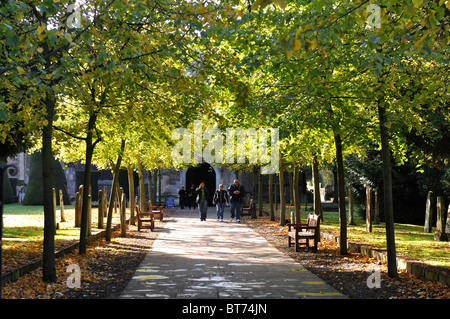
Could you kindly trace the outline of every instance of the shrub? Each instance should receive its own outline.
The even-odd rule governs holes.
[[[43,188],[42,165],[42,155],[40,151],[37,151],[30,156],[30,163],[29,180],[24,198],[22,204],[26,206],[29,205],[43,205]],[[63,191],[63,196],[64,204],[69,205],[70,201],[68,194],[66,177],[62,168],[61,164],[57,160],[53,158],[54,187],[57,193],[56,200],[57,198],[57,204],[59,204],[59,190],[62,189]]]

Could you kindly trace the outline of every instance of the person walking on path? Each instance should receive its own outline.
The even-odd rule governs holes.
[[[185,191],[184,186],[181,186],[181,188],[178,193],[179,195],[179,204],[181,209],[185,209],[184,208],[186,201],[186,189]]]
[[[196,191],[196,202],[198,205],[200,217],[201,222],[202,221],[206,221],[208,205],[209,192],[205,185],[202,181]]]
[[[192,206],[194,209],[196,205],[195,202],[195,194],[196,190],[195,185],[192,185],[187,194],[187,205],[190,210]]]
[[[223,222],[223,216],[225,205],[226,204],[228,204],[229,200],[228,192],[224,190],[223,189],[223,185],[219,183],[219,189],[216,190],[213,197],[213,202],[216,206],[217,214],[217,221],[219,221]]]
[[[239,183],[238,179],[235,179],[233,184],[229,187],[228,191],[230,196],[230,204],[231,216],[230,221],[232,221],[236,216],[236,222],[240,222],[241,207],[242,201],[244,194],[244,189],[243,185],[239,184]]]

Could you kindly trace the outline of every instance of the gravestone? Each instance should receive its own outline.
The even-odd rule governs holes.
[[[366,187],[366,231],[368,232],[372,232],[372,195],[370,187]]]
[[[432,227],[433,207],[433,192],[431,191],[429,191],[427,196],[426,207],[426,212],[424,229],[424,233],[431,233],[432,231]]]
[[[450,203],[447,210],[447,216],[446,223],[445,232],[449,237],[450,235]]]
[[[445,213],[444,202],[443,197],[439,196],[437,198],[437,206],[436,204],[437,212],[437,220],[436,227],[437,229],[435,234],[434,235],[434,239],[437,241],[448,241],[448,238],[445,232],[445,220],[444,222]]]

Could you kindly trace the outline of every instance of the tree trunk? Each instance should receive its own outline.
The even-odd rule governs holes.
[[[99,190],[98,199],[98,229],[103,229],[104,213],[105,215],[104,208],[104,199],[103,190]]]
[[[319,172],[317,159],[316,155],[313,160],[313,172],[314,192],[314,213],[319,216],[321,216],[321,220],[323,221],[323,219],[321,205],[320,191]]]
[[[112,232],[111,228],[112,226],[112,217],[115,199],[116,190],[118,185],[119,173],[122,159],[125,147],[125,140],[122,140],[121,148],[116,164],[114,168],[114,173],[113,182],[111,190],[110,201],[108,209],[107,224],[106,229],[106,233],[105,237],[107,242],[111,242]]]
[[[366,187],[366,231],[369,233],[373,232],[372,231],[372,194],[371,189],[370,187]]]
[[[294,170],[293,187],[293,191],[295,207],[295,222],[297,223],[301,223],[300,208],[301,208],[300,203],[299,183],[300,167],[296,164]]]
[[[143,171],[143,167],[141,162],[139,160],[138,164],[139,184],[139,188],[140,194],[139,192],[140,204],[140,208],[141,212],[145,212],[146,210],[146,204],[145,189],[145,185]],[[152,205],[154,205],[153,202]]]
[[[57,204],[56,195],[56,190],[54,187],[52,190],[52,201],[54,214],[55,220],[55,234],[56,236],[56,231],[58,226],[56,216],[56,208]]]
[[[269,174],[269,199],[270,215],[270,219],[271,221],[275,221],[275,215],[273,199],[273,174]]]
[[[153,205],[154,201],[153,194],[152,178],[152,174],[150,170],[147,170],[148,178],[148,183],[149,199],[152,203]],[[186,190],[188,190],[187,184],[186,186]]]
[[[135,225],[135,215],[134,188],[134,178],[133,169],[130,163],[127,166],[128,175],[129,187],[130,211],[130,223],[131,225]],[[149,188],[150,193],[148,194],[151,194],[151,185]],[[150,181],[150,177],[149,180],[149,184],[150,185]]]
[[[382,101],[378,101],[379,125],[381,142],[382,150],[381,148],[383,171],[384,201],[385,218],[386,228],[387,256],[388,272],[388,276],[392,278],[398,277],[396,262],[395,234],[394,227],[393,201],[392,186],[392,171],[390,153],[389,138],[387,124],[386,111]]]
[[[162,173],[161,169],[158,169],[158,178],[159,182],[158,187],[158,191],[159,195],[158,200],[158,206],[161,206],[162,189],[162,183],[161,185],[162,179]]]
[[[152,204],[156,206],[157,198],[157,169],[154,169],[153,172],[153,186],[152,184],[153,189],[153,193]],[[188,185],[188,187],[191,187],[191,185]]]
[[[279,186],[280,192],[280,225],[283,226],[286,224],[285,212],[285,208],[286,202],[285,203],[284,184],[284,163],[281,154],[280,155],[279,176],[279,180],[280,188]]]
[[[259,216],[262,217],[263,215],[263,209],[262,192],[262,180],[261,167],[258,167],[258,202]]]
[[[335,141],[336,153],[337,177],[337,188],[339,211],[340,234],[339,238],[340,254],[345,256],[347,253],[347,222],[346,218],[347,216],[346,212],[345,191],[344,169],[343,165],[342,142],[340,134],[335,134],[334,137]]]
[[[84,179],[83,184],[85,189],[84,190],[82,199],[81,220],[80,236],[79,247],[79,254],[86,254],[87,241],[88,233],[88,214],[89,196],[89,192],[91,181],[91,168],[92,158],[95,146],[95,143],[93,143],[93,132],[97,116],[97,112],[92,112],[91,116],[90,114],[87,130],[87,135],[85,140],[86,144],[86,159],[85,164]]]
[[[252,182],[252,186],[253,190],[252,191],[252,197],[254,200],[255,202],[257,199],[257,174],[258,176],[257,167],[255,166],[253,167]]]
[[[55,255],[54,251],[55,251],[54,239],[55,233],[55,217],[53,209],[53,198],[52,194],[53,184],[53,169],[52,165],[53,161],[52,152],[52,128],[56,99],[52,91],[47,93],[45,100],[47,115],[46,114],[47,125],[43,127],[42,138],[42,164],[43,186],[44,220],[43,260],[43,282],[56,282]]]
[[[288,176],[289,194],[289,204],[292,205],[294,204],[293,187],[293,174],[292,172],[288,172]]]
[[[92,187],[93,186],[89,185],[88,203],[87,210],[87,225],[86,223],[87,229],[87,237],[93,236],[92,235],[92,231],[91,233],[92,227]]]
[[[126,237],[126,228],[127,230],[126,221],[126,194],[124,193],[123,192],[121,197],[120,204],[120,213],[121,237]]]

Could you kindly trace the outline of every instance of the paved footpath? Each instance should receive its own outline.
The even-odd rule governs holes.
[[[346,297],[297,263],[291,258],[282,254],[262,237],[244,224],[229,221],[229,210],[226,209],[224,222],[217,222],[215,209],[211,207],[208,211],[207,221],[200,221],[198,213],[193,210],[183,210],[177,209],[173,215],[163,222],[163,228],[155,229],[159,234],[152,247],[136,271],[132,279],[119,298],[124,299],[168,299],[181,298],[191,299],[232,298],[255,299],[342,298]]]

